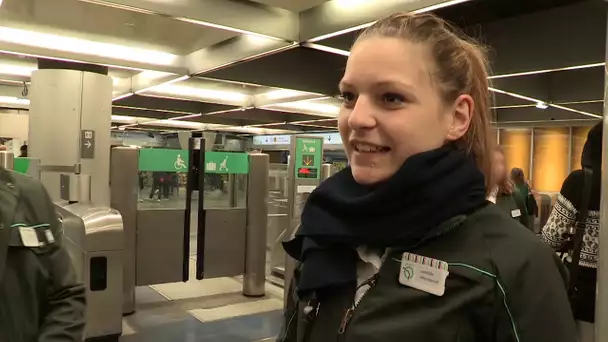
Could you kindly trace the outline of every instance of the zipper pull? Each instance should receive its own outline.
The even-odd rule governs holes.
[[[343,335],[349,322],[353,315],[354,309],[355,308],[349,308],[346,312],[344,317],[341,323],[339,331],[338,330],[339,335]]]

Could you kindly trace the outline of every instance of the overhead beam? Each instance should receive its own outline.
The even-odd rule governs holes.
[[[315,42],[348,32],[354,31],[370,25],[378,19],[397,12],[410,12],[430,10],[465,2],[470,0],[369,0],[365,1],[345,0],[333,0],[300,13],[300,41],[306,41]]]
[[[185,57],[185,63],[189,70],[191,75],[207,73],[216,70],[244,61],[265,56],[271,54],[279,52],[286,49],[297,47],[297,44],[260,37],[241,35],[224,42],[196,51]]]
[[[298,35],[298,15],[290,11],[247,1],[217,0],[190,0],[168,1],[132,0],[79,0],[86,2],[114,7],[154,15],[159,15],[204,26],[218,28],[240,33],[248,33],[290,41],[297,41]]]

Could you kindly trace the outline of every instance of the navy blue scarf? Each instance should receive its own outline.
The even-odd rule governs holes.
[[[371,187],[358,184],[354,179],[350,168],[346,168],[324,182],[310,195],[301,217],[301,226],[294,239],[283,244],[285,249],[292,258],[303,262],[298,287],[300,293],[356,282],[357,247],[363,245],[375,248],[399,247],[406,248],[414,245],[426,237],[431,230],[454,216],[470,213],[485,204],[485,181],[483,175],[475,164],[472,157],[451,143],[441,148],[411,156],[389,180]]]

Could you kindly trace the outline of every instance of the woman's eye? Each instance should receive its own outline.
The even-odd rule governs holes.
[[[398,94],[392,93],[387,93],[382,95],[382,101],[389,104],[401,104],[405,102],[406,100],[404,96]]]
[[[356,99],[356,97],[354,93],[350,92],[342,92],[340,95],[340,97],[345,104],[346,102],[346,104],[354,102]]]

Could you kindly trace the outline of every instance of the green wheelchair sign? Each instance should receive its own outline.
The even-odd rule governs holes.
[[[189,163],[189,154],[188,150],[161,149],[141,149],[139,156],[139,170],[150,172],[187,172]],[[205,152],[205,172],[215,174],[249,174],[249,161],[247,153],[227,152]]]
[[[139,155],[139,171],[160,172],[188,172],[189,154],[187,150],[159,149],[141,149]]]

